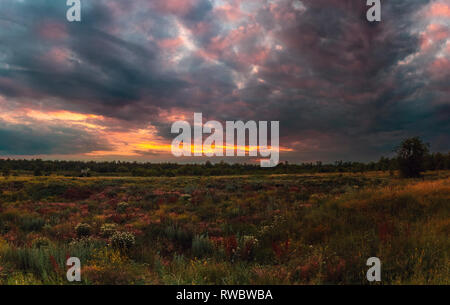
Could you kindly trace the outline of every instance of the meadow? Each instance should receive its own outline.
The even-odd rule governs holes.
[[[400,179],[392,172],[343,173],[204,177],[111,177],[15,176],[0,178],[0,284],[70,284],[66,278],[66,261],[68,257],[79,257],[82,265],[82,284],[366,284],[367,258],[377,256],[382,262],[382,284],[450,284],[450,171],[432,171],[417,179]]]

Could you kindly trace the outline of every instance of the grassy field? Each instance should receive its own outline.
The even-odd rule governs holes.
[[[82,284],[366,284],[366,260],[374,255],[382,261],[382,284],[450,284],[450,171],[428,172],[423,179],[399,179],[388,173],[251,176],[150,178],[105,177],[101,178],[33,177],[22,176],[0,179],[0,284],[69,284],[66,278],[66,258],[73,256],[80,258],[82,265]]]

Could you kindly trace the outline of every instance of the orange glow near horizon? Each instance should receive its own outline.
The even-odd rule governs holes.
[[[155,153],[166,154],[172,154],[172,145],[167,143],[161,142],[150,142],[146,142],[136,143],[131,143],[127,145],[129,149],[123,150],[124,147],[118,147],[118,149],[114,151],[97,151],[85,154],[91,156],[113,155],[134,156],[138,156],[141,154],[135,151],[141,152],[150,151]],[[215,152],[215,147],[213,144],[210,150],[202,146],[201,150],[196,150],[194,145],[192,143],[191,148],[191,152],[192,154],[201,152],[202,154],[211,153]],[[258,151],[260,146],[240,146],[234,145],[234,149],[237,151],[244,151],[248,153],[251,151]],[[279,150],[281,152],[293,152],[293,149],[284,147],[280,147]],[[221,147],[225,157],[225,150],[232,147],[232,146],[226,145],[219,146]],[[271,146],[268,146],[268,150],[271,150]],[[182,146],[179,147],[182,149]]]
[[[63,110],[46,112],[39,111],[31,109],[26,109],[27,116],[37,119],[42,120],[52,120],[54,119],[72,121],[84,121],[90,119],[104,119],[104,117],[99,115],[90,114],[86,114],[73,112]]]
[[[0,111],[0,119],[7,123],[27,125],[37,125],[42,124],[42,128],[49,128],[63,124],[67,127],[80,128],[90,134],[95,134],[98,138],[109,144],[111,148],[107,150],[100,150],[87,152],[79,155],[83,157],[93,157],[98,158],[115,156],[119,157],[134,157],[138,158],[143,157],[148,153],[158,156],[172,157],[172,145],[171,140],[158,136],[156,128],[150,124],[144,128],[129,129],[122,131],[117,131],[111,128],[111,126],[116,127],[114,119],[108,119],[101,115],[81,113],[64,110],[44,111],[36,110],[29,108],[24,108],[11,111]],[[170,122],[187,118],[187,114],[174,110],[161,113],[160,119]],[[225,157],[225,151],[230,148],[234,148],[236,152],[240,152],[245,151],[246,153],[259,151],[259,146],[238,146],[220,145]],[[203,156],[207,153],[214,153],[216,146],[213,144],[211,148],[202,147],[199,151],[192,142],[191,149],[192,154],[201,152]],[[280,147],[279,152],[291,152],[295,150],[285,147]],[[272,149],[269,145],[268,150]]]
[[[258,146],[242,146],[234,145],[234,147],[229,145],[224,145],[218,146],[212,145],[212,147],[207,149],[202,145],[202,150],[196,150],[193,143],[191,146],[191,154],[202,152],[203,154],[208,153],[214,153],[216,147],[220,147],[224,151],[230,148],[233,148],[238,151],[243,151],[247,152],[254,151],[258,151],[260,147]],[[160,151],[171,152],[173,146],[169,144],[160,144],[152,142],[147,143],[143,143],[139,144],[139,147],[146,149]],[[280,147],[278,151],[290,152],[295,150],[288,148]],[[271,146],[269,145],[267,150],[271,150]],[[180,145],[180,149],[182,149],[182,145]]]

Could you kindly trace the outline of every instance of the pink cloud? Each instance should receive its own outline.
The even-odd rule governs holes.
[[[64,39],[68,37],[66,26],[62,23],[50,21],[44,21],[38,28],[38,32],[40,36],[46,39],[51,40],[59,40]]]
[[[209,23],[205,22],[201,21],[203,22],[198,22],[194,25],[190,27],[190,31],[193,32],[191,33],[197,36],[202,36],[210,32],[212,29]]]
[[[211,59],[220,59],[239,63],[243,67],[247,67],[253,65],[260,65],[264,63],[269,56],[271,51],[271,46],[265,45],[262,38],[264,34],[262,26],[258,24],[251,24],[247,25],[243,25],[230,31],[225,35],[220,35],[213,37],[208,45],[204,49],[199,51],[197,55]],[[249,43],[249,41],[253,41],[253,43]]]
[[[183,39],[180,37],[174,37],[176,38],[171,38],[163,39],[159,41],[158,42],[159,47],[166,49],[173,50],[183,45]]]
[[[249,17],[249,15],[245,13],[241,10],[240,6],[242,2],[241,0],[234,0],[230,2],[232,3],[225,3],[221,6],[217,6],[214,10],[214,14],[220,18],[227,21],[232,22],[234,22],[240,19],[245,17]]]
[[[65,62],[69,59],[70,55],[70,51],[64,48],[56,47],[54,48],[52,48],[48,54],[49,58],[55,62],[60,64]]]
[[[179,16],[183,16],[187,14],[196,4],[197,0],[185,0],[181,1],[177,0],[167,0],[163,1],[157,1],[153,4],[155,8],[163,13],[168,13],[173,14]]]
[[[450,32],[448,28],[438,24],[433,23],[428,26],[426,30],[421,36],[421,48],[422,50],[426,50],[434,44],[443,40],[447,40],[450,36]]]
[[[435,3],[433,4],[432,4],[429,11],[429,15],[435,17],[450,17],[450,6],[446,4],[442,3]]]
[[[447,77],[449,76],[450,66],[450,60],[446,58],[438,58],[430,65],[429,70],[432,76],[439,79],[442,78]]]

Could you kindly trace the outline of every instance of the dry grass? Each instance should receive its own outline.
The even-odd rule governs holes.
[[[65,283],[64,260],[67,254],[81,257],[84,272],[83,283],[138,284],[367,284],[365,277],[367,257],[378,256],[382,262],[382,284],[450,284],[450,262],[450,171],[428,172],[423,179],[401,180],[386,173],[249,176],[217,177],[134,178],[121,177],[91,178],[41,177],[13,177],[0,181],[0,282],[6,284]],[[109,239],[102,234],[101,227],[106,223],[115,223],[116,230],[132,232],[136,237],[135,247],[119,253],[108,245]],[[79,223],[88,223],[92,230],[87,240],[76,240],[75,226]],[[39,238],[47,238],[49,246],[38,249],[33,248]],[[120,202],[128,202],[122,210],[117,208]]]

